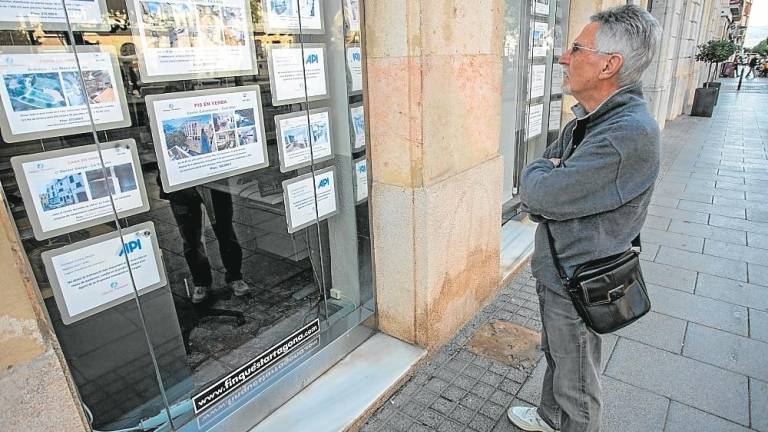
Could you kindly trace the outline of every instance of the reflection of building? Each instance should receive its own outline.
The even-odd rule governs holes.
[[[182,126],[182,130],[186,137],[186,145],[188,149],[196,153],[201,154],[208,153],[213,150],[211,143],[213,136],[213,126],[209,123],[203,123],[196,121],[191,121],[186,123]]]
[[[49,209],[61,207],[79,203],[88,200],[83,181],[82,176],[78,175],[70,175],[66,177],[54,180],[47,185],[44,193],[40,195],[43,206]]]

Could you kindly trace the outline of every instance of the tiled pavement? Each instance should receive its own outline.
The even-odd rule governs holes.
[[[654,311],[635,324],[603,339],[603,432],[661,431],[678,432],[768,431],[768,82],[750,81],[750,92],[734,93],[735,83],[725,82],[713,119],[682,117],[668,124],[663,134],[663,167],[644,231],[643,271],[649,283]],[[516,370],[468,351],[466,343],[476,329],[491,320],[507,320],[539,331],[541,325],[533,279],[526,269],[427,363],[421,365],[412,378],[369,419],[362,431],[516,431],[504,414],[509,403],[537,404],[545,362],[541,360],[533,370]]]

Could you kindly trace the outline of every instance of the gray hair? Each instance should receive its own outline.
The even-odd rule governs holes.
[[[618,74],[619,86],[625,86],[640,80],[642,73],[649,66],[658,50],[661,36],[661,28],[656,19],[647,11],[636,5],[625,5],[608,9],[591,16],[590,20],[599,24],[596,36],[596,49],[603,52],[621,54],[623,58],[623,65]]]

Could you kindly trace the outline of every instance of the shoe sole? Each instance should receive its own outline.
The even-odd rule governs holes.
[[[518,417],[514,417],[507,411],[507,416],[511,423],[518,428],[528,432],[550,432],[545,429],[543,429],[536,427],[531,427],[526,424],[521,424],[516,421],[524,422],[524,420]],[[557,429],[553,432],[559,432]]]

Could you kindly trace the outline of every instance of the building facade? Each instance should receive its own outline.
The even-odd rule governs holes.
[[[523,264],[530,247],[531,226],[519,215],[518,183],[521,170],[557,136],[575,101],[563,92],[559,58],[595,11],[624,3],[620,1],[555,0],[452,2],[433,0],[226,0],[213,5],[201,0],[155,2],[108,0],[85,6],[51,4],[52,14],[44,17],[17,3],[7,8],[0,26],[0,85],[24,83],[24,89],[0,89],[2,149],[0,179],[4,209],[0,214],[0,372],[1,430],[113,430],[144,426],[148,430],[248,430],[378,331],[429,350],[441,346],[495,294],[503,282]],[[695,88],[701,85],[706,70],[694,60],[697,44],[725,36],[734,17],[725,20],[722,0],[648,0],[642,3],[663,25],[663,44],[642,82],[649,108],[660,125],[688,112]],[[96,182],[81,182],[82,193],[64,205],[43,205],[51,181],[95,173],[112,184],[107,194],[95,194]],[[208,151],[192,145],[204,129],[210,142]],[[89,95],[90,104],[75,103],[76,93]]]

